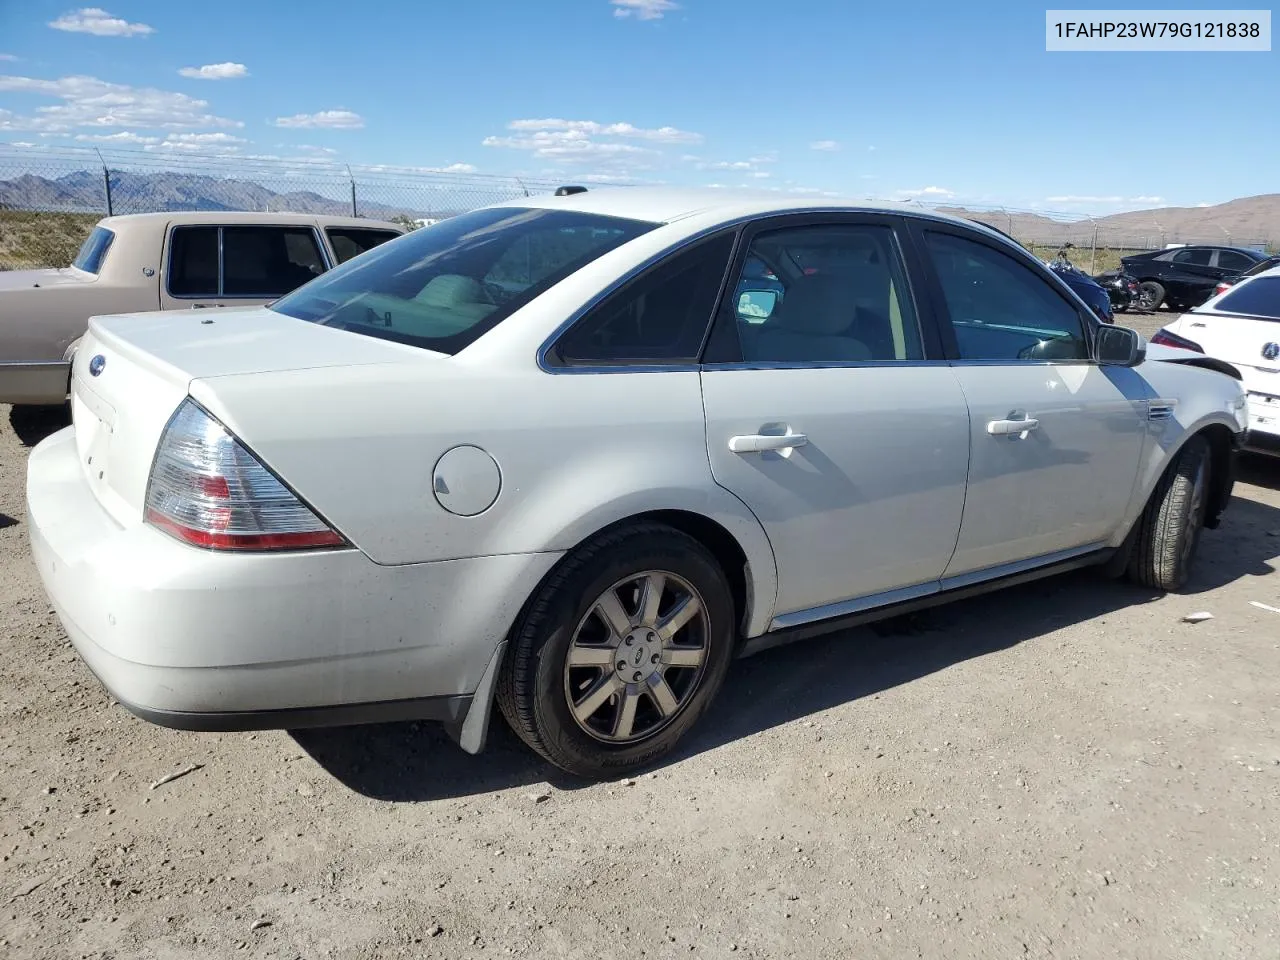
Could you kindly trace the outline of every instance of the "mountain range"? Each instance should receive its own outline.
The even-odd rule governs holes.
[[[1172,242],[1204,242],[1252,245],[1280,243],[1280,194],[1266,194],[1209,206],[1155,208],[1071,221],[1058,220],[1032,212],[970,209],[961,206],[937,207],[941,211],[989,223],[1025,242],[1052,246],[1069,241],[1079,246],[1091,244],[1096,227],[1099,245],[1161,246]],[[334,183],[334,197],[308,190],[276,191],[255,180],[170,172],[142,173],[111,171],[113,208],[116,213],[176,210],[268,210],[341,215],[352,211],[343,182]],[[512,195],[491,184],[434,182],[357,184],[357,210],[362,217],[387,218],[396,215],[439,218]],[[79,170],[53,179],[28,174],[0,182],[0,209],[59,212],[103,212],[105,208],[102,173]],[[399,193],[413,198],[409,204],[386,203]],[[440,206],[425,207],[424,198],[437,196]],[[372,192],[381,200],[365,199]]]
[[[203,210],[266,210],[316,214],[349,215],[352,207],[349,195],[339,199],[308,190],[278,192],[256,181],[180,173],[137,173],[113,170],[111,176],[113,212],[117,214],[158,211]],[[0,209],[48,212],[106,212],[103,173],[79,170],[51,180],[31,173],[0,182]],[[383,219],[395,215],[408,215],[412,217],[437,216],[457,210],[421,210],[423,189],[414,189],[417,203],[403,207],[356,197],[359,215]],[[348,189],[344,183],[336,183],[333,192],[341,194]],[[442,202],[448,201],[448,190],[440,190]],[[379,193],[387,193],[388,185],[378,184]]]

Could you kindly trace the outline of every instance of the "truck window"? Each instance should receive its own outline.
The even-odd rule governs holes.
[[[325,231],[339,263],[343,263],[357,255],[395,238],[401,234],[393,231],[363,228],[331,227]]]
[[[100,226],[94,228],[82,245],[72,265],[81,270],[95,275],[99,273],[114,238],[114,233],[110,230]]]

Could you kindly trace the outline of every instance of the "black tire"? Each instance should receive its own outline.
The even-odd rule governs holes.
[[[697,540],[664,524],[642,523],[613,529],[580,546],[561,562],[535,594],[514,627],[496,693],[498,707],[516,734],[538,754],[571,774],[593,780],[612,779],[643,768],[665,756],[704,713],[721,687],[733,657],[736,630],[732,595],[725,576],[714,556]],[[681,578],[695,589],[706,612],[705,663],[682,696],[679,709],[652,734],[628,743],[609,743],[590,735],[574,717],[569,704],[567,656],[576,634],[599,598],[613,585],[648,571],[660,571]]]
[[[1136,526],[1127,573],[1128,578],[1137,584],[1165,591],[1179,590],[1186,583],[1203,528],[1208,503],[1212,468],[1210,445],[1204,437],[1196,436],[1187,441],[1158,483]]]
[[[1150,280],[1139,283],[1139,307],[1144,310],[1152,312],[1158,310],[1166,295],[1165,288],[1158,282]]]

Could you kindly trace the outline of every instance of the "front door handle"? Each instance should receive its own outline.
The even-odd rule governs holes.
[[[1019,439],[1025,436],[1029,432],[1038,428],[1040,422],[1036,419],[1028,417],[1022,419],[1001,419],[988,422],[987,427],[988,434],[995,436],[1007,436],[1013,439]]]
[[[807,439],[806,435],[789,433],[782,435],[750,435],[734,436],[729,439],[729,451],[739,454],[787,450],[807,444]]]

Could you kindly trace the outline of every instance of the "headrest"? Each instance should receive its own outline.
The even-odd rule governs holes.
[[[846,277],[819,274],[799,278],[792,283],[778,312],[778,326],[794,332],[815,335],[839,335],[849,328],[855,316],[857,307],[850,290],[850,285]]]

